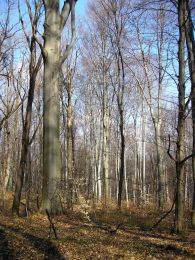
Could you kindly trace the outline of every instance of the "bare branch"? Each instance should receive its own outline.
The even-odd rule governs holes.
[[[42,56],[40,53],[40,55],[37,62],[36,67],[35,67],[33,72],[33,76],[36,77],[41,65],[42,60]]]
[[[10,118],[20,107],[22,103],[21,101],[13,110],[13,105],[12,108],[0,121],[0,132],[2,128],[3,127],[4,123],[8,118],[9,120],[9,116]]]
[[[168,145],[167,153],[171,159],[175,162],[177,162],[176,158],[174,158],[170,152],[170,147],[171,143],[170,140],[170,133],[168,137],[169,143],[169,147]]]
[[[41,52],[43,56],[43,58],[47,57],[47,52],[44,47],[40,40],[37,38],[36,34],[33,35],[41,50]]]
[[[158,226],[161,222],[161,221],[167,217],[172,211],[174,207],[176,200],[176,192],[175,195],[171,208],[154,224],[150,230],[152,230]]]
[[[27,33],[25,28],[23,19],[22,18],[20,6],[20,0],[18,0],[18,6],[19,16],[23,31],[26,38],[29,49],[30,49],[30,39]]]
[[[71,2],[73,1],[67,0],[63,2],[65,3],[64,4],[61,12],[61,17],[60,30],[62,31],[68,19],[71,9]]]
[[[33,16],[32,10],[30,5],[29,0],[26,0],[26,2],[28,9],[29,16],[32,28],[33,26],[33,19],[34,21]]]
[[[29,145],[31,145],[34,140],[35,137],[40,125],[42,121],[43,116],[40,116],[39,121],[35,130],[29,142]]]
[[[75,21],[75,10],[76,0],[72,0],[71,11],[71,32],[72,36],[70,44],[66,45],[66,48],[61,58],[60,62],[60,66],[62,65],[67,58],[74,45],[76,38]]]
[[[193,153],[187,156],[181,161],[180,160],[179,164],[182,164],[186,162],[186,161],[194,156],[195,156],[195,153]]]

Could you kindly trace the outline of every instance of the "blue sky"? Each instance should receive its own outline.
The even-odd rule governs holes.
[[[76,4],[76,11],[80,16],[84,16],[85,14],[86,9],[88,0],[78,0]]]

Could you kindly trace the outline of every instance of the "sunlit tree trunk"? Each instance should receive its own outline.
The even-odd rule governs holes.
[[[3,194],[3,204],[4,204],[6,197],[6,192],[8,187],[10,176],[11,178],[11,161],[10,144],[10,132],[8,120],[6,120],[5,123],[5,152],[4,165],[3,169],[4,171],[3,188],[2,190]]]
[[[103,125],[103,191],[103,202],[104,206],[106,206],[108,197],[109,197],[109,187],[108,183],[109,173],[109,111],[108,92],[107,72],[106,65],[106,36],[104,31],[103,30],[101,38],[102,42],[102,85],[103,99],[102,103]]]
[[[163,54],[164,38],[165,22],[166,16],[165,18],[165,13],[163,9],[163,6],[161,5],[162,10],[158,11],[157,14],[157,39],[158,61],[158,67],[159,65],[158,74],[158,92],[157,99],[158,103],[157,112],[157,116],[156,120],[154,119],[153,118],[155,130],[156,147],[157,157],[158,182],[158,206],[159,208],[163,208],[166,200],[165,182],[165,178],[164,159],[163,144],[161,136],[162,128],[162,110],[161,108],[162,104],[161,97],[162,99],[163,81],[163,58],[162,60]]]
[[[134,204],[136,203],[137,199],[137,192],[138,172],[137,165],[138,167],[137,152],[138,154],[137,147],[137,117],[135,117],[134,120],[134,168],[133,183],[132,187],[133,191],[132,190],[133,194],[133,198]]]
[[[61,167],[60,145],[59,136],[60,135],[59,128],[60,115],[59,110],[60,110],[59,93],[59,79],[61,67],[64,62],[67,58],[74,44],[75,38],[75,1],[64,1],[61,13],[59,0],[52,1],[46,0],[44,2],[45,13],[44,32],[44,47],[40,44],[44,60],[43,106],[43,176],[42,199],[40,211],[45,212],[46,209],[54,214],[61,212],[60,193]],[[62,31],[65,26],[70,13],[71,13],[71,23],[72,39],[70,44],[66,46],[65,50],[61,55],[61,37]]]
[[[44,56],[44,78],[43,97],[44,101],[43,128],[43,187],[42,194],[41,211],[45,212],[45,209],[54,213],[61,211],[60,207],[59,192],[59,188],[61,173],[60,151],[59,134],[59,118],[60,120],[59,111],[59,71],[60,49],[60,26],[59,5],[59,1],[44,1],[45,11],[44,51],[47,53]]]
[[[125,195],[127,207],[129,204],[129,195],[128,184],[127,169],[127,157],[126,152],[125,150],[124,161],[124,172],[125,186]]]
[[[99,152],[98,162],[97,173],[97,183],[98,197],[98,201],[101,201],[102,195],[102,186],[101,175],[101,171],[102,155],[102,146],[100,142],[99,147],[100,147]]]
[[[150,59],[148,62],[148,56],[150,56],[151,49],[152,48],[148,47],[148,53],[145,53],[144,42],[143,44],[144,36],[140,34],[141,28],[139,23],[136,24],[137,35],[139,44],[141,51],[142,61],[146,84],[148,91],[149,97],[145,96],[145,91],[139,83],[139,86],[142,90],[142,99],[145,99],[150,110],[151,115],[155,133],[156,157],[157,181],[157,197],[158,195],[157,201],[159,208],[163,208],[165,201],[165,177],[163,161],[164,161],[163,150],[163,143],[161,139],[162,125],[162,117],[161,110],[162,101],[161,103],[164,72],[163,61],[162,57],[163,57],[164,36],[165,24],[166,19],[163,5],[160,3],[159,9],[161,9],[157,11],[157,16],[155,21],[156,29],[154,33],[156,36],[157,53],[158,63],[158,75],[155,77],[158,82],[157,95],[157,116],[155,113],[154,99],[155,99],[154,93],[153,89],[154,89],[152,80],[150,78]]]
[[[109,189],[108,185],[109,171],[109,121],[108,102],[108,93],[107,84],[106,82],[103,86],[103,197],[103,202],[106,207],[108,196],[109,198]],[[105,76],[106,75],[102,76],[105,77]]]
[[[142,200],[144,205],[146,201],[146,119],[145,110],[145,106],[144,97],[142,100],[142,112],[141,116],[142,120],[141,125],[141,152],[142,150],[141,159],[142,157],[141,166],[141,184]]]

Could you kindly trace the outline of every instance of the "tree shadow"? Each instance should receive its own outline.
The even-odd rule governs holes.
[[[21,234],[26,240],[30,242],[33,247],[43,254],[44,254],[44,259],[59,260],[64,260],[67,258],[62,255],[61,254],[58,249],[49,239],[43,238],[38,237],[31,234],[27,232],[21,231],[20,229],[13,227],[8,227],[4,225],[1,226],[11,231],[17,233]],[[9,257],[10,260],[14,258],[10,258]],[[8,258],[4,258],[7,260]]]
[[[176,256],[183,256],[187,258],[185,259],[195,259],[195,254],[188,251],[184,248],[180,248],[174,243],[177,242],[184,242],[185,244],[187,243],[193,245],[194,243],[194,241],[188,241],[184,239],[177,238],[173,238],[167,237],[163,235],[158,234],[140,233],[137,232],[132,230],[125,230],[125,232],[130,234],[134,236],[134,237],[137,242],[135,246],[140,249],[140,246],[148,248],[153,248],[155,252],[155,250],[160,251],[166,253],[171,253],[175,255]],[[155,238],[160,239],[165,242],[165,241],[169,241],[168,243],[160,244],[154,241],[148,240],[146,239],[149,238]]]
[[[30,243],[31,241],[32,246],[38,250],[39,251],[43,253],[44,253],[44,259],[54,259],[65,260],[66,258],[62,255],[60,253],[56,246],[48,239],[40,238],[35,236],[28,233],[24,233],[23,235]]]
[[[142,230],[138,230],[134,231],[133,229],[129,229],[121,228],[124,232],[139,236],[141,237],[156,238],[164,240],[166,240],[174,242],[183,242],[193,244],[195,247],[195,239],[190,239],[190,240],[187,238],[180,236],[173,236],[164,234],[149,232],[145,231],[144,233]]]
[[[13,258],[12,250],[9,248],[8,241],[6,237],[5,231],[2,229],[0,229],[0,259],[5,260],[12,260]]]

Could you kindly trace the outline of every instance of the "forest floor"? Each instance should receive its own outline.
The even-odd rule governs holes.
[[[171,233],[167,226],[170,219],[165,219],[157,229],[149,231],[149,227],[160,217],[159,211],[155,213],[149,210],[137,209],[137,213],[130,210],[119,212],[115,209],[104,211],[100,209],[91,212],[88,219],[78,212],[66,212],[64,215],[56,217],[52,220],[56,229],[57,237],[56,239],[52,229],[50,234],[50,223],[46,215],[36,214],[32,214],[28,217],[12,217],[10,211],[5,209],[0,211],[0,259],[6,260],[19,259],[23,260],[28,259],[74,259],[129,259],[133,260],[138,259],[195,259],[195,232],[189,229],[186,233],[179,236]]]

